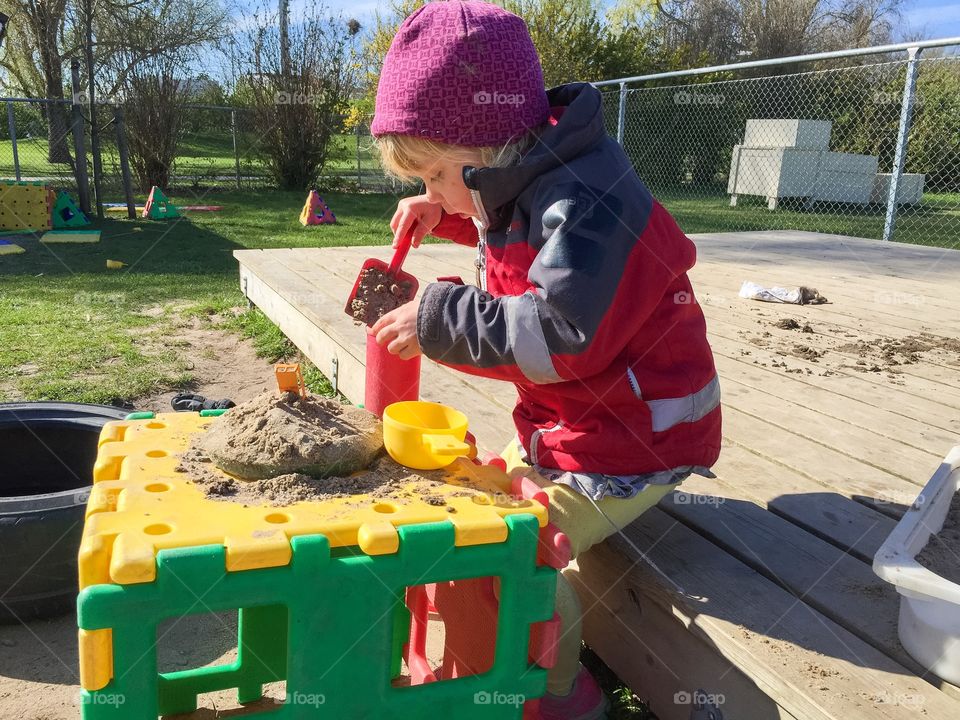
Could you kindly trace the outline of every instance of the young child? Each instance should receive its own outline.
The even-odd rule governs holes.
[[[544,91],[541,65],[523,21],[489,2],[431,2],[405,20],[391,44],[380,76],[373,129],[385,168],[401,177],[423,179],[426,194],[401,200],[391,225],[397,239],[413,227],[415,247],[427,233],[477,248],[477,286],[440,282],[427,284],[420,298],[386,315],[370,330],[389,351],[405,358],[420,354],[464,372],[513,382],[519,395],[513,416],[519,437],[504,454],[512,473],[525,472],[548,491],[551,520],[570,537],[574,557],[633,521],[694,472],[708,477],[720,451],[721,423],[719,385],[701,311],[686,273],[695,263],[695,247],[637,177],[620,146],[606,134],[600,91],[577,82]],[[580,667],[580,603],[569,582],[558,576],[557,605],[562,627],[559,661],[550,671],[541,709],[544,718],[603,718],[607,702],[590,674]]]

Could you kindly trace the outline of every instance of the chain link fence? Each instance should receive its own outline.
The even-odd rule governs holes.
[[[604,92],[604,111],[609,133],[619,139],[638,173],[657,198],[680,219],[686,232],[740,231],[790,229],[960,248],[960,56],[925,57],[912,52],[906,58],[814,70],[802,61],[782,67],[749,68],[783,73],[745,78],[737,66],[725,66],[722,80],[699,81],[682,73],[597,83]]]
[[[171,170],[171,192],[188,191],[195,195],[203,190],[255,189],[275,187],[262,151],[253,110],[248,108],[189,104],[184,107],[176,153]],[[73,106],[71,101],[21,98],[0,98],[0,178],[47,182],[57,188],[77,191],[76,149],[72,120]],[[400,185],[384,175],[376,159],[368,122],[347,129],[341,116],[331,120],[337,126],[330,142],[328,158],[319,182],[321,186],[336,190],[369,192],[396,192]],[[124,201],[124,188],[117,131],[131,132],[126,125],[116,122],[114,105],[98,104],[97,111],[102,172],[101,187],[104,202]],[[82,111],[87,174],[92,188],[93,169],[88,108],[83,104]],[[51,117],[56,111],[55,105],[66,119],[66,127],[59,132],[50,133]],[[141,191],[134,175],[134,191]]]

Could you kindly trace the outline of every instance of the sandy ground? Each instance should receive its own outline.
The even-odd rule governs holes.
[[[72,613],[62,617],[20,625],[0,626],[0,716],[6,720],[77,720],[80,716],[80,695],[77,659],[76,616]],[[158,660],[161,671],[170,671],[232,662],[236,657],[236,614],[193,616],[163,625],[158,632]],[[198,712],[178,718],[216,718],[219,711],[239,707],[229,692],[204,695]],[[282,699],[282,690],[270,687],[270,694]]]
[[[64,617],[21,625],[0,626],[0,717],[4,720],[77,720],[80,716],[80,694],[77,661],[76,616],[72,612]],[[237,657],[237,616],[234,612],[190,616],[168,621],[158,629],[157,656],[159,671],[166,672],[232,663]],[[285,683],[279,682],[265,686],[263,700],[244,706],[237,704],[234,690],[205,694],[199,698],[197,712],[187,714],[164,716],[165,720],[213,720],[217,718],[233,718],[275,707],[283,703],[286,693]],[[428,655],[437,665],[442,655],[442,625],[432,622],[428,638]]]
[[[222,331],[206,326],[196,319],[177,330],[177,340],[182,343],[180,347],[192,366],[191,370],[197,379],[189,391],[181,390],[163,392],[134,402],[137,410],[160,412],[172,412],[171,399],[180,392],[190,392],[216,400],[228,397],[238,403],[251,399],[264,391],[277,388],[272,364],[257,356],[251,341],[244,339],[233,333]]]

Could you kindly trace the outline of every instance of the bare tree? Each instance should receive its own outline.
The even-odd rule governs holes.
[[[816,38],[819,42],[818,49],[833,49],[845,47],[862,47],[887,43],[893,41],[894,29],[902,19],[903,0],[859,0],[851,3],[834,3],[824,8]]]
[[[317,0],[303,9],[303,15],[288,23],[281,22],[278,11],[263,6],[255,13],[253,22],[238,40],[244,84],[252,102],[261,152],[280,188],[301,190],[315,183],[326,162],[331,135],[341,127],[340,114],[346,110],[348,96],[355,86],[360,66],[354,49],[352,27],[344,18],[329,15],[328,10]]]
[[[100,71],[97,80],[101,95],[110,96],[126,86],[126,79],[141,64],[160,57],[186,64],[201,46],[222,41],[226,14],[218,0],[155,0],[149,4],[139,0],[109,0],[96,15],[96,58]]]
[[[903,0],[661,0],[653,21],[669,46],[684,53],[688,65],[700,62],[733,62],[744,58],[757,59],[787,56],[881,43],[891,39],[893,25],[899,18]]]
[[[131,163],[141,191],[147,192],[155,185],[166,190],[170,186],[172,164],[175,158],[183,121],[183,110],[188,84],[176,74],[180,65],[175,56],[164,55],[142,60],[126,74],[124,97],[125,126]]]
[[[161,0],[148,4],[141,0],[98,0],[93,20],[94,64],[101,70],[96,77],[98,97],[110,98],[124,85],[127,75],[141,62],[217,39],[221,33],[225,15],[217,0]],[[7,51],[0,60],[0,65],[25,95],[64,100],[64,67],[70,58],[79,56],[84,45],[84,8],[82,3],[69,3],[65,0],[0,0],[0,10],[11,16],[11,36]],[[68,125],[65,107],[60,103],[44,104],[48,128],[49,162],[72,162],[67,139]]]
[[[7,52],[0,61],[0,65],[24,90],[35,92],[38,96],[62,100],[64,96],[63,61],[61,46],[65,28],[67,0],[3,0],[0,8],[10,15],[12,28]],[[42,106],[48,129],[48,161],[52,163],[72,163],[67,140],[68,127],[65,109],[60,103],[49,103]]]

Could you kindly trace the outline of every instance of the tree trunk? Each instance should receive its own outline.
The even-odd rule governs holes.
[[[50,103],[46,105],[48,125],[48,162],[55,163],[73,164],[73,160],[69,149],[70,123],[68,123],[66,106],[61,103]]]
[[[49,9],[49,15],[40,11],[35,25],[40,53],[40,59],[45,81],[46,98],[57,100],[64,99],[63,89],[62,58],[59,51],[58,36],[63,18],[63,9],[61,3],[52,3]],[[44,113],[48,122],[48,162],[72,164],[68,138],[69,125],[63,104],[59,103],[46,103],[44,107]]]

